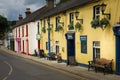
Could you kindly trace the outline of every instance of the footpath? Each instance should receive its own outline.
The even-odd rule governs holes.
[[[62,63],[64,62],[60,63],[56,62],[58,61],[53,61],[42,58],[31,56],[30,56],[23,54],[17,53],[13,51],[6,49],[8,48],[2,47],[0,49],[10,54],[21,57],[28,59],[30,59],[43,64],[53,68],[61,70],[67,72],[69,72],[76,75],[86,78],[90,80],[120,80],[120,75],[112,74],[109,73],[105,75],[104,76],[103,72],[97,72],[96,74],[96,72],[92,70],[88,71],[88,68],[79,66],[66,66],[66,63]]]

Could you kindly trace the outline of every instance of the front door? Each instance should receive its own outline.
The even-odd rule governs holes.
[[[66,33],[67,45],[67,65],[76,65],[75,56],[75,33],[68,33],[67,35]]]
[[[116,37],[116,73],[120,75],[120,48],[119,50],[120,46],[120,37]]]
[[[116,48],[115,46],[116,50],[116,74],[120,75],[120,24],[118,24],[113,27],[114,34],[116,38]]]

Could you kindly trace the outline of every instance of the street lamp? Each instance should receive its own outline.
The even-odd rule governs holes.
[[[111,18],[111,14],[109,13],[104,13],[107,5],[103,3],[101,5],[101,9],[102,15],[106,15],[108,18],[109,20]]]
[[[76,20],[80,20],[83,25],[83,19],[78,19],[79,13],[76,9],[75,15],[76,19]]]

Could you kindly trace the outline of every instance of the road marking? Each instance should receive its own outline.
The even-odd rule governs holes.
[[[9,66],[10,70],[6,77],[5,77],[1,80],[7,80],[8,78],[12,73],[13,69],[11,65],[6,61],[3,62],[5,63]]]

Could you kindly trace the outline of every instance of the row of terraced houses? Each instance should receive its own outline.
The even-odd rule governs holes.
[[[30,55],[34,54],[34,50],[36,49],[40,50],[44,50],[44,53],[47,54],[51,52],[57,53],[55,54],[61,53],[62,59],[65,63],[69,58],[73,59],[71,63],[77,63],[81,66],[88,66],[88,61],[93,60],[96,58],[105,58],[111,60],[113,59],[113,70],[118,74],[120,74],[120,29],[119,25],[120,19],[120,13],[119,9],[120,5],[120,0],[68,0],[67,2],[54,6],[54,0],[46,0],[46,5],[39,9],[34,12],[31,13],[29,8],[26,9],[26,18],[22,19],[22,15],[19,15],[19,21],[13,26],[14,38],[15,49],[14,50],[19,53],[24,53],[22,54]]]

